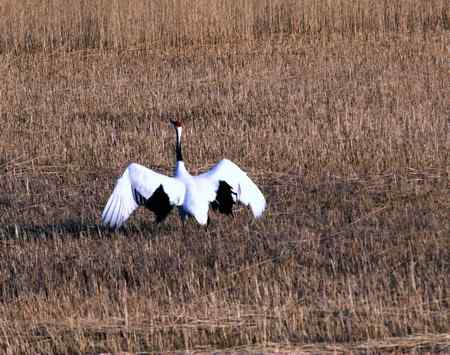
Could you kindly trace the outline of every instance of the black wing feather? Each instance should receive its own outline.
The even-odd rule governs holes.
[[[220,179],[219,183],[219,187],[216,193],[216,198],[211,204],[212,210],[217,210],[221,213],[228,215],[233,215],[232,209],[234,204],[237,204],[233,198],[233,194],[236,195],[233,191],[231,186],[226,182]]]
[[[137,204],[144,206],[156,214],[156,222],[159,223],[163,221],[169,214],[173,207],[170,203],[169,197],[161,184],[147,200],[136,190],[133,191],[133,196]]]

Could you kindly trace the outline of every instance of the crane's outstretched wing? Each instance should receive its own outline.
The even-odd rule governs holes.
[[[157,173],[139,164],[131,163],[127,168],[121,177],[119,178],[113,191],[107,202],[102,214],[102,222],[112,228],[119,228],[128,218],[138,206],[144,206],[156,213],[156,221],[160,223],[168,214],[174,205],[182,205],[185,194],[185,185],[174,178]]]
[[[261,191],[247,175],[244,171],[239,168],[236,164],[229,160],[223,159],[210,170],[200,175],[199,178],[209,180],[214,186],[215,190],[215,194],[214,198],[211,202],[212,207],[226,214],[232,214],[232,207],[235,202],[240,202],[247,206],[250,205],[253,215],[257,218],[261,216],[266,206],[266,201]]]

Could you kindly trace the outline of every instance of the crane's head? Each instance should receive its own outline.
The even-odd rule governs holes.
[[[172,120],[171,118],[170,122],[171,122],[175,129],[183,127],[182,126],[181,121],[179,120]]]
[[[182,125],[180,120],[173,120],[171,119],[170,121],[174,127],[176,131],[176,156],[177,162],[182,161],[183,161],[182,153],[181,148],[181,139]]]

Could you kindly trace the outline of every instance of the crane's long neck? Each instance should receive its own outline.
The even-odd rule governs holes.
[[[176,127],[176,158],[177,162],[182,162],[183,160],[182,154],[181,139],[182,128],[180,127]]]
[[[187,171],[183,161],[181,143],[181,136],[182,128],[180,127],[176,127],[176,162],[175,173],[174,171],[175,176],[182,179],[190,176],[189,172]]]

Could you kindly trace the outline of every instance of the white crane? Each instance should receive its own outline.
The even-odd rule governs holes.
[[[166,218],[174,206],[178,207],[181,218],[184,222],[189,216],[193,216],[199,224],[204,225],[208,224],[208,211],[210,206],[221,213],[232,215],[233,205],[239,202],[251,208],[253,215],[257,218],[261,216],[266,206],[266,202],[262,193],[245,172],[230,160],[223,159],[207,172],[193,177],[187,170],[183,161],[181,145],[181,139],[182,127],[180,121],[171,121],[176,131],[176,166],[173,178],[155,172],[139,164],[131,163],[119,179],[102,213],[102,220],[104,224],[116,229],[120,227],[138,206],[145,206],[156,214],[156,222],[161,222]]]

